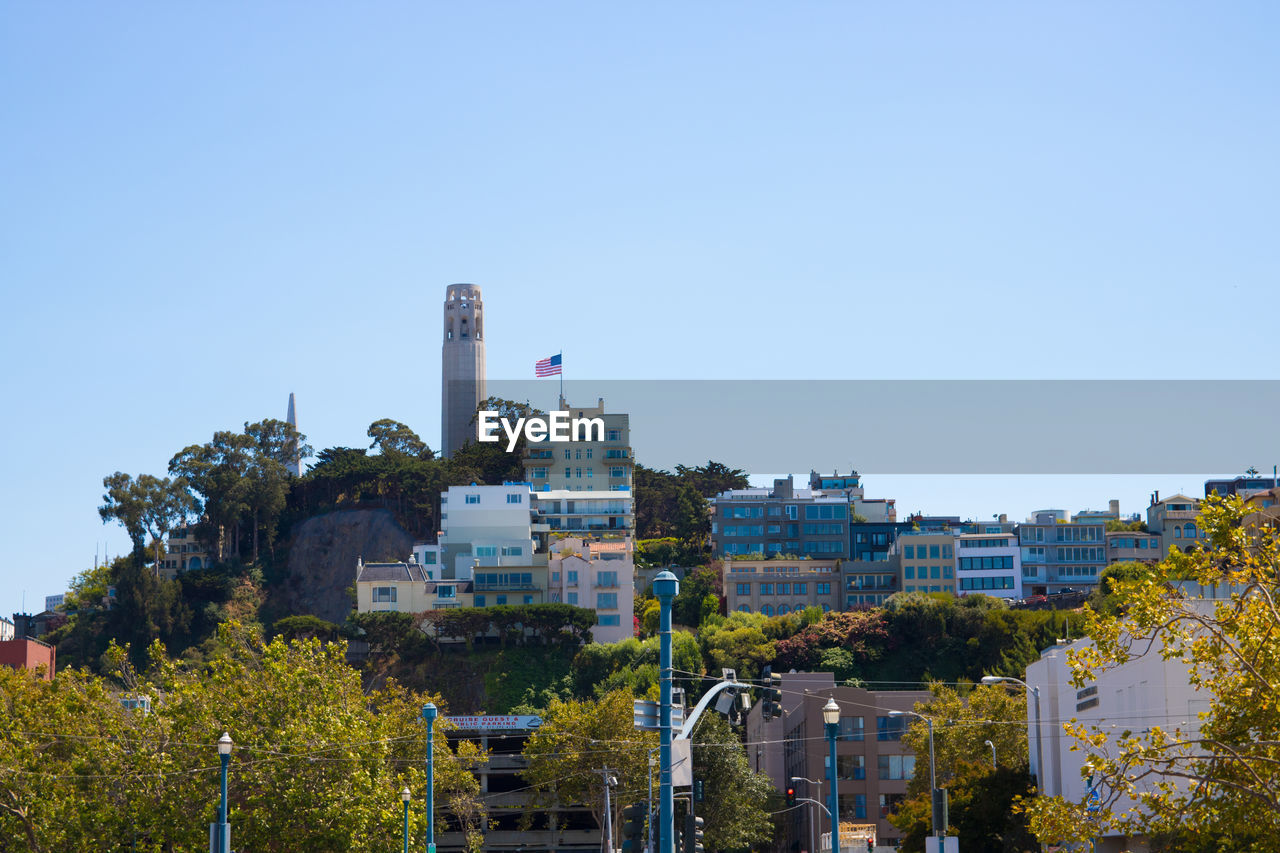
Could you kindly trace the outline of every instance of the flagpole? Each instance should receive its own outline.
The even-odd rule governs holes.
[[[564,405],[564,389],[563,385],[564,381],[563,374],[563,351],[561,350],[559,354],[561,362],[560,367],[560,396],[561,404]]]

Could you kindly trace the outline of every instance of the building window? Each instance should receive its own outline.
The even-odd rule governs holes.
[[[760,612],[767,617],[771,617],[774,615],[773,610],[773,606],[766,604],[762,606]]]
[[[620,625],[620,616],[617,614],[599,614],[597,623],[601,626],[608,626],[615,627]]]
[[[571,449],[567,448],[563,450],[564,455],[564,459],[567,460],[571,459]]]
[[[392,585],[387,587],[373,587],[372,594],[372,599],[374,603],[389,603],[397,601],[397,588]]]
[[[596,586],[603,588],[618,588],[618,573],[615,571],[602,571],[597,573],[597,577]]]
[[[818,582],[816,585],[816,593],[819,595],[831,595],[831,586],[830,582]]]
[[[897,811],[900,805],[905,798],[905,794],[879,794],[879,817],[884,820]]]
[[[793,584],[794,594],[799,595],[803,595],[807,594],[807,583],[803,582],[800,582]]]
[[[914,771],[915,756],[893,755],[879,755],[877,759],[878,771],[878,778],[882,780],[905,780],[910,779]]]
[[[466,494],[465,497],[465,504],[480,504],[480,495],[476,494]]]
[[[760,595],[773,595],[773,583],[760,583]]]
[[[905,717],[877,716],[877,740],[882,742],[887,741],[900,741],[907,726]]]
[[[736,586],[736,594],[740,596],[750,596],[750,583],[738,583]]]
[[[497,546],[477,546],[474,552],[476,557],[492,557],[497,556],[498,550]]]
[[[475,607],[481,608],[486,606],[486,599],[484,595],[478,594],[474,596],[474,603]]]
[[[905,579],[911,580],[915,580],[915,567],[910,565],[904,567],[904,575]]]
[[[442,585],[437,587],[436,593],[438,598],[446,599],[452,599],[456,597],[455,592],[455,587],[452,585]]]
[[[504,556],[522,556],[523,552],[522,546],[503,546],[500,553]]]
[[[530,605],[534,603],[534,596],[530,594],[523,595],[523,604]]]
[[[864,718],[861,716],[841,716],[839,724],[839,740],[861,742],[864,740]]]
[[[560,581],[560,572],[551,572],[551,578],[552,582],[557,583]]]
[[[545,479],[547,476],[547,467],[536,467],[532,469],[532,479]]]
[[[508,494],[505,501],[509,504],[521,504],[523,501],[523,495],[518,493],[513,494]]]
[[[621,478],[625,476],[625,470],[623,467],[609,467],[609,476],[615,478]]]
[[[567,595],[567,603],[574,606],[578,605],[578,592],[569,592]]]
[[[904,559],[915,559],[915,549],[913,545],[904,545]]]
[[[844,781],[857,781],[865,779],[865,757],[861,754],[855,755],[837,755],[837,761],[838,779]]]
[[[617,441],[621,440],[621,434],[619,429],[608,429],[606,432],[606,441]]]
[[[618,606],[618,597],[617,593],[598,593],[596,599],[596,605],[597,609],[605,609],[616,610]]]
[[[569,585],[577,586],[578,582],[578,571],[572,570],[567,573],[568,576],[567,579]]]
[[[779,583],[777,595],[790,595],[790,583]]]
[[[747,613],[751,613],[751,608],[745,604],[740,604],[737,609],[740,612]]]
[[[507,605],[507,596],[504,594],[498,594],[496,597],[496,603],[498,606]]]

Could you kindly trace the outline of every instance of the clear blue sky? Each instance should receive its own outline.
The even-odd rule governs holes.
[[[1280,200],[1280,8],[1273,3],[877,4],[853,3],[30,3],[8,2],[0,32],[0,268],[4,411],[0,435],[0,612],[31,608],[92,562],[96,542],[126,550],[123,532],[98,520],[102,476],[114,471],[161,473],[174,451],[249,420],[283,416],[288,392],[298,393],[302,429],[317,447],[360,444],[371,420],[397,417],[438,446],[439,307],[448,282],[475,281],[486,292],[489,376],[525,378],[534,359],[562,349],[573,378],[1273,378]],[[972,516],[1103,505],[1113,496],[1135,511],[1151,489],[1202,488],[1193,477],[1089,486],[1045,478],[868,485],[906,508]],[[1190,399],[1184,411],[1160,413],[1154,426],[1194,433],[1201,412]]]

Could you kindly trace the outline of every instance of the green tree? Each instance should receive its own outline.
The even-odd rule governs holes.
[[[980,686],[964,692],[936,683],[931,686],[934,699],[916,705],[915,711],[934,721],[933,749],[938,787],[950,790],[949,819],[964,849],[994,853],[1035,849],[1024,816],[1012,812],[1013,797],[1025,795],[1030,788],[1024,699],[1001,686]],[[904,831],[903,850],[921,851],[932,824],[929,788],[929,736],[927,723],[914,718],[902,740],[917,756],[908,789],[908,798],[890,821]],[[1000,768],[992,769],[988,742],[994,745]]]
[[[385,418],[374,422],[368,428],[367,436],[373,440],[369,449],[376,448],[385,456],[413,457],[428,459],[433,458],[434,454],[413,430],[403,423]]]
[[[98,508],[98,512],[104,523],[114,520],[120,523],[125,529],[133,545],[133,553],[137,559],[141,559],[145,548],[146,522],[146,495],[138,483],[133,477],[122,472],[117,472],[102,479],[106,491],[103,497],[104,504]]]
[[[1280,537],[1273,518],[1248,519],[1241,499],[1210,496],[1202,505],[1198,525],[1205,533],[1208,547],[1189,553],[1174,552],[1151,573],[1113,579],[1114,593],[1125,602],[1123,616],[1090,611],[1087,630],[1092,643],[1068,655],[1077,687],[1094,681],[1097,674],[1149,653],[1187,665],[1190,684],[1208,700],[1208,708],[1189,724],[1153,725],[1149,730],[1113,732],[1072,722],[1067,729],[1085,755],[1081,774],[1092,775],[1104,798],[1097,812],[1059,798],[1035,800],[1029,807],[1032,825],[1043,840],[1083,841],[1093,833],[1105,831],[1178,840],[1193,826],[1198,840],[1195,847],[1239,851],[1273,850],[1280,830],[1280,661],[1275,638],[1280,634],[1280,573]],[[1199,589],[1212,586],[1229,591],[1228,598],[1202,599]],[[1137,805],[1124,809],[1121,798]]]
[[[775,657],[775,643],[765,635],[764,628],[767,619],[759,614],[735,612],[725,617],[714,617],[704,626],[700,637],[708,669],[716,673],[722,668],[734,668],[739,678],[755,678],[764,664],[773,661]]]
[[[705,844],[709,850],[743,850],[767,843],[770,839],[773,827],[766,808],[773,787],[768,775],[752,771],[743,745],[725,717],[718,713],[708,712],[703,714],[694,728],[691,748],[694,778],[703,781],[705,801],[697,805],[696,812],[705,819]]]
[[[630,692],[617,690],[592,701],[551,701],[541,725],[528,740],[523,754],[529,764],[522,776],[539,792],[544,803],[580,804],[590,808],[599,826],[604,826],[602,768],[608,767],[618,782],[613,794],[616,803],[632,802],[646,797],[649,780],[648,753],[657,743],[657,733],[634,728],[633,697]],[[620,836],[619,827],[615,826],[615,838]]]

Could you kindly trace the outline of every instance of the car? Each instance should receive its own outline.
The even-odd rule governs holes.
[[[1024,603],[1027,604],[1044,603],[1048,601],[1047,596],[1040,594],[1035,594],[1024,599]]]
[[[1071,595],[1076,594],[1080,591],[1070,587],[1064,587],[1054,591],[1052,594],[1057,595]]]

